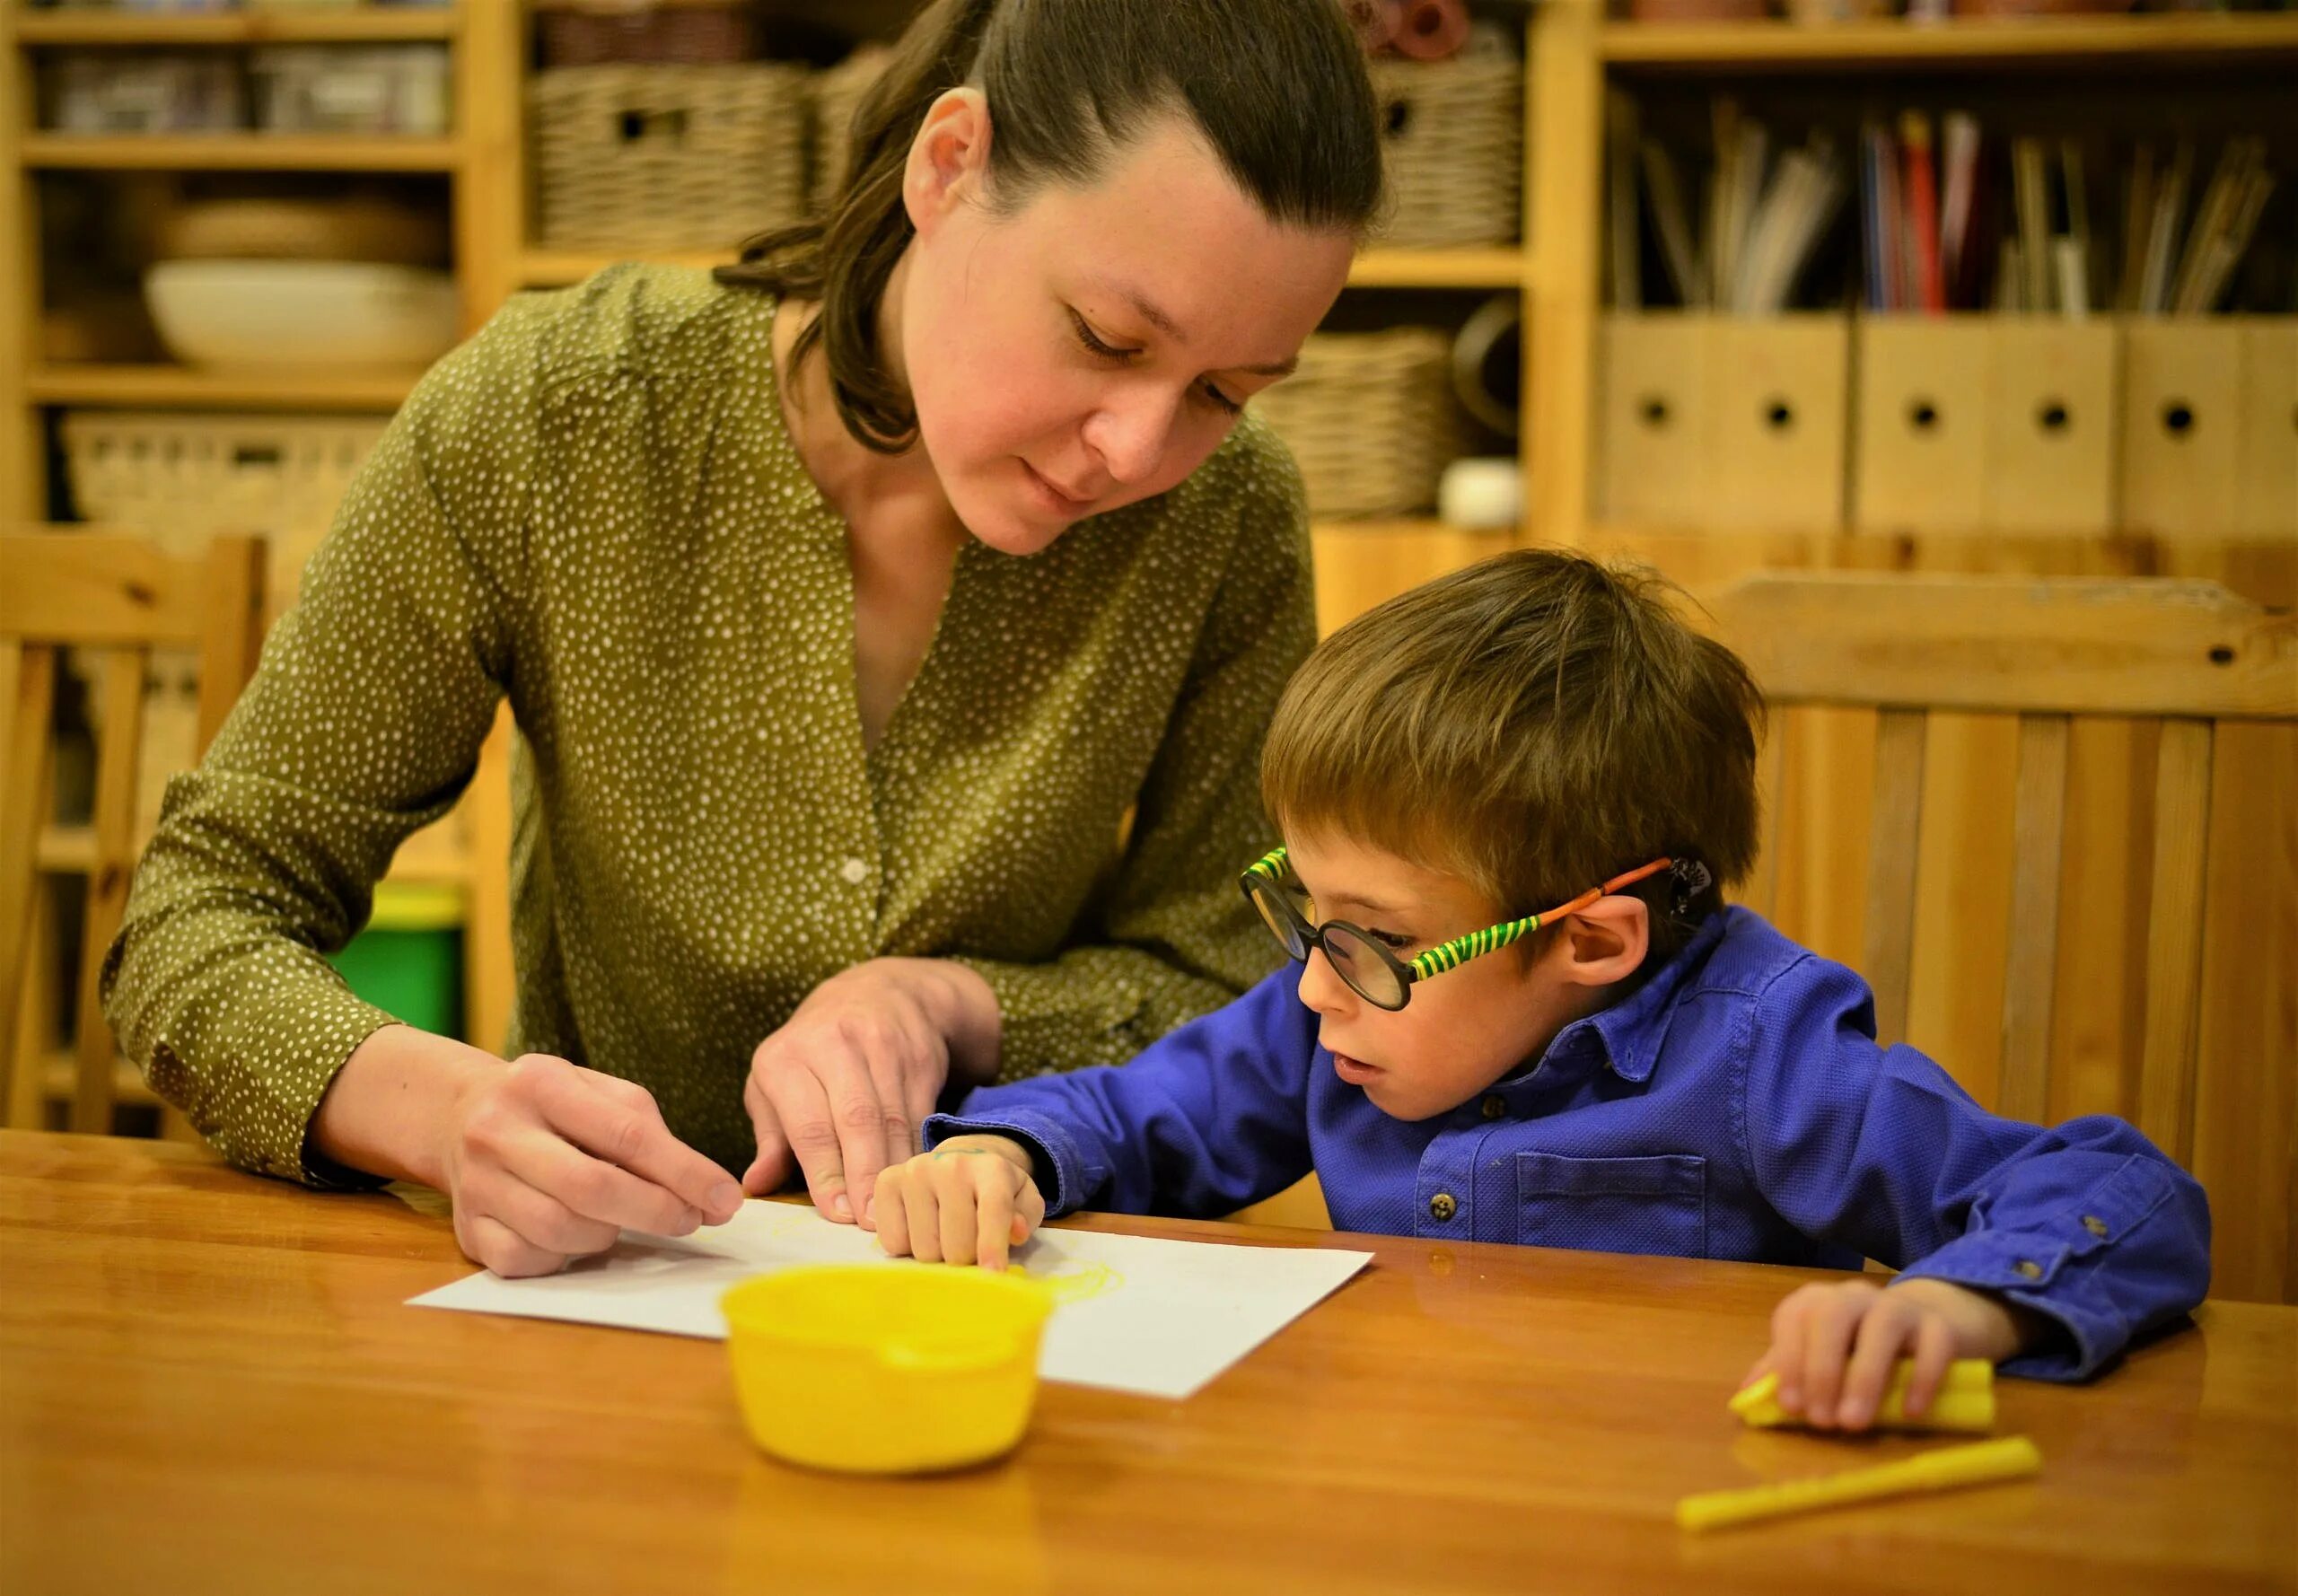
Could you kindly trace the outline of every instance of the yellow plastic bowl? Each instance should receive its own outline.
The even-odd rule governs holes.
[[[1036,1394],[1039,1344],[1053,1296],[1029,1280],[960,1267],[811,1266],[741,1282],[721,1298],[738,1397],[749,1431],[762,1449],[786,1460],[824,1469],[881,1474],[954,1469],[1000,1456],[1019,1443]]]

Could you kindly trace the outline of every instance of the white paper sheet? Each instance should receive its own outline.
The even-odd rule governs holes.
[[[1014,1260],[1054,1287],[1057,1302],[1044,1336],[1039,1370],[1043,1379],[1160,1397],[1186,1399],[1355,1275],[1373,1255],[1351,1250],[1224,1245],[1046,1229],[1018,1251]],[[727,1334],[717,1298],[735,1282],[798,1263],[873,1263],[885,1267],[940,1267],[884,1258],[872,1234],[825,1220],[810,1206],[752,1200],[727,1224],[679,1241],[627,1232],[614,1248],[549,1276],[509,1281],[485,1271],[409,1300],[412,1306],[557,1320],[715,1338]]]

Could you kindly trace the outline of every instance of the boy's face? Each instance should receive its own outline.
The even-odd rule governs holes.
[[[1413,985],[1405,1009],[1387,1012],[1363,999],[1340,978],[1321,950],[1312,948],[1299,981],[1299,997],[1320,1017],[1319,1042],[1331,1052],[1341,1081],[1362,1088],[1376,1107],[1399,1120],[1417,1121],[1448,1111],[1474,1097],[1540,1051],[1563,1026],[1601,1005],[1601,987],[1589,984],[1585,943],[1575,950],[1574,921],[1531,958],[1520,948],[1504,948]],[[1404,962],[1439,943],[1512,917],[1460,877],[1427,868],[1370,846],[1329,834],[1287,839],[1289,862],[1311,899],[1311,922],[1342,919],[1371,932]]]

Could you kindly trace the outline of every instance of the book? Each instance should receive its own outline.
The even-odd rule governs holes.
[[[1688,213],[1685,206],[1680,178],[1673,160],[1657,141],[1646,136],[1638,143],[1641,163],[1662,246],[1662,259],[1684,307],[1704,309],[1708,300],[1697,265]]]
[[[1900,138],[1904,157],[1908,213],[1905,234],[1913,276],[1911,303],[1929,314],[1941,314],[1946,310],[1939,244],[1939,214],[1929,118],[1911,110],[1901,115]]]

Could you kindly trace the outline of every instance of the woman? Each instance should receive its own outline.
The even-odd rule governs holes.
[[[1301,499],[1289,460],[1239,408],[1284,372],[1334,299],[1381,194],[1373,101],[1356,43],[1329,0],[943,0],[918,19],[855,126],[852,177],[829,221],[764,238],[720,275],[620,267],[573,292],[517,300],[423,381],[351,491],[255,681],[201,769],[176,782],[106,970],[107,1013],[154,1085],[237,1163],[324,1187],[408,1177],[449,1191],[464,1252],[504,1275],[547,1272],[633,1228],[679,1235],[731,1213],[797,1170],[825,1214],[868,1223],[871,1186],[946,1088],[1124,1057],[1265,973],[1232,871],[1265,845],[1253,785],[1260,728],[1312,631]],[[319,956],[356,929],[397,843],[454,801],[503,695],[516,715],[513,1062],[401,1025],[350,995]]]

